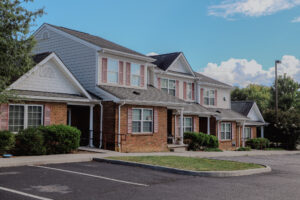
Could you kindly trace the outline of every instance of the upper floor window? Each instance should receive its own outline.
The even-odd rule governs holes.
[[[207,89],[206,91],[205,89],[204,96],[204,104],[207,105],[215,105],[215,90],[211,90]]]
[[[119,66],[119,64],[118,60],[112,59],[108,59],[107,68],[107,77],[108,83],[116,83],[114,84],[118,83]]]
[[[232,132],[231,129],[232,131],[231,127],[231,123],[221,123],[221,140],[231,140],[232,136]]]
[[[245,127],[245,136],[244,134],[245,139],[251,139],[251,127]]]
[[[193,87],[192,89],[192,83],[187,83],[187,97],[188,99],[192,99],[192,91]]]
[[[176,81],[174,80],[165,79],[161,79],[161,90],[165,91],[166,92],[171,95],[175,96],[176,90]]]
[[[140,65],[135,63],[131,63],[131,85],[136,86],[140,86],[141,77],[140,74]]]
[[[41,105],[21,105],[17,104],[19,105],[9,105],[9,130],[13,132],[17,132],[26,128],[35,127],[42,125],[43,113],[43,106]]]
[[[133,133],[152,133],[153,131],[153,111],[152,109],[140,108],[135,108],[133,109],[132,110],[132,129]]]

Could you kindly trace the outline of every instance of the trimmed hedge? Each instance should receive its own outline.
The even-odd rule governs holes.
[[[251,151],[251,148],[249,147],[241,147],[237,149],[235,150],[237,151]]]
[[[15,143],[15,139],[14,134],[9,131],[0,131],[0,154],[2,154],[10,152],[10,150],[14,147]]]
[[[69,126],[63,125],[53,125],[49,126],[42,126],[38,128],[43,134],[45,139],[45,143],[44,144],[46,148],[47,154],[57,154],[70,153],[70,152],[75,150],[79,147],[80,143],[80,138],[81,132],[77,128]]]
[[[44,145],[44,138],[43,133],[39,130],[35,128],[29,128],[19,132],[15,137],[16,138],[16,142],[14,152],[15,155],[42,155],[46,154],[46,149]]]
[[[217,137],[212,135],[208,135],[203,133],[191,132],[185,132],[184,135],[184,143],[187,144],[188,144],[188,150],[191,150],[196,151],[201,149],[210,148],[218,148],[219,145]]]
[[[251,147],[253,149],[263,149],[268,148],[270,143],[268,139],[264,138],[252,138],[254,139],[250,139],[246,141],[246,145]]]

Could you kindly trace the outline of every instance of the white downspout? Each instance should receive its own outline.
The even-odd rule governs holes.
[[[117,137],[118,141],[118,147],[120,153],[121,147],[121,142],[120,127],[121,113],[121,106],[122,106],[126,103],[124,102],[121,104],[119,104],[118,109],[118,139]]]
[[[244,136],[245,128],[245,121],[243,122],[242,131],[242,139],[243,143],[242,144],[244,148],[245,146],[245,140]]]
[[[93,142],[93,111],[94,105],[90,105],[90,110],[89,125],[89,133],[90,131],[89,136],[89,147],[93,148],[94,147]]]
[[[100,106],[100,110],[101,108],[100,113],[100,141],[99,148],[101,149],[102,148],[102,144],[103,132],[102,133],[103,129],[103,106],[101,100],[99,104]]]
[[[210,135],[210,116],[208,116],[207,119],[207,134]]]
[[[180,143],[183,144],[184,133],[183,132],[183,109],[181,109],[180,118],[180,139],[181,139]]]

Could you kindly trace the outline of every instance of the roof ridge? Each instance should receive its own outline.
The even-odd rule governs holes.
[[[207,78],[209,78],[215,81],[219,82],[228,86],[233,87],[229,84],[224,82],[211,77],[203,74],[202,72],[198,72],[194,71],[194,73],[201,75]]]
[[[177,52],[166,53],[162,54],[154,55],[148,56],[150,57],[161,56],[173,54],[179,54],[183,52],[179,51]]]

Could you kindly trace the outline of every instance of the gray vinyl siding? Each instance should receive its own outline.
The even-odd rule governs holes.
[[[65,36],[55,32],[48,29],[49,37],[48,39],[42,39],[42,35],[46,28],[41,29],[35,36],[37,41],[37,44],[35,48],[34,53],[50,52],[55,52],[63,62],[66,66],[76,78],[85,88],[85,89],[92,90],[95,88],[96,82],[96,71],[97,65],[96,54],[96,50],[89,47]]]

